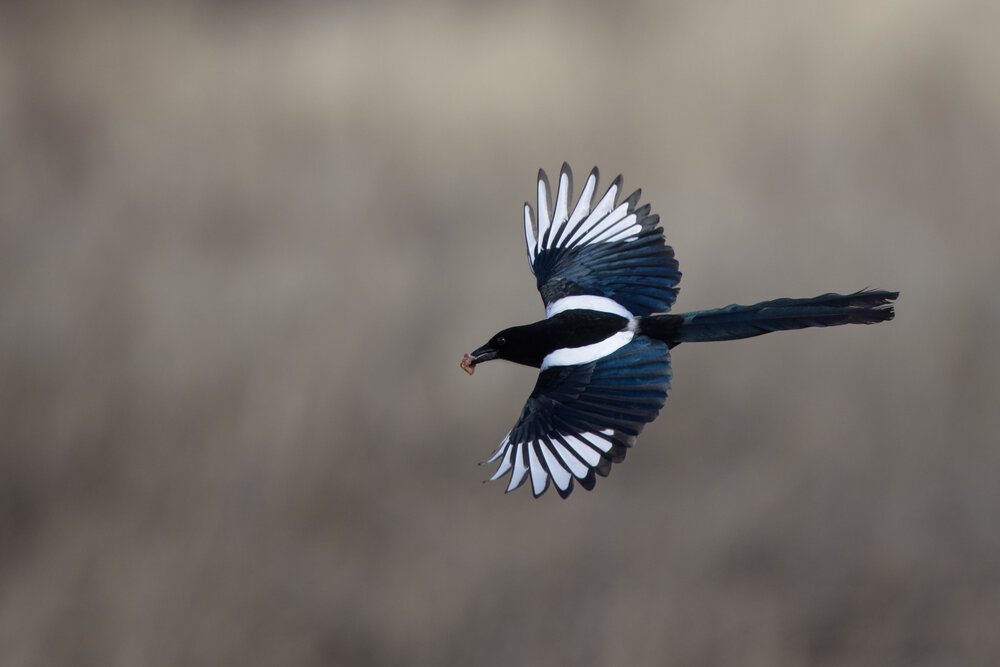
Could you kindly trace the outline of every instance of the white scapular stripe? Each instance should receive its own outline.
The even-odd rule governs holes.
[[[615,314],[632,320],[635,316],[619,303],[611,298],[593,295],[577,295],[562,298],[550,303],[546,308],[546,317],[550,318],[567,310],[589,310]]]
[[[613,353],[628,344],[633,338],[635,333],[631,330],[627,329],[616,333],[603,340],[593,344],[574,348],[561,348],[550,353],[544,358],[540,367],[541,372],[553,366],[565,366],[585,364],[598,360]]]

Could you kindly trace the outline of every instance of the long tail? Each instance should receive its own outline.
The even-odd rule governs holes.
[[[674,315],[657,315],[642,319],[639,332],[667,342],[671,347],[682,342],[702,342],[741,339],[776,331],[847,324],[870,324],[891,320],[894,316],[893,303],[900,293],[881,290],[865,290],[847,295],[832,293],[810,298],[788,298],[766,301],[749,306],[733,305],[711,310],[697,311]]]

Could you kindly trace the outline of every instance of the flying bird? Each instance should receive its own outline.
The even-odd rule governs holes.
[[[613,463],[621,462],[646,423],[655,419],[666,399],[671,377],[670,350],[681,343],[741,339],[776,331],[847,324],[869,324],[892,320],[897,292],[868,289],[845,295],[831,293],[811,298],[787,298],[678,314],[667,314],[676,298],[681,274],[672,248],[666,244],[658,215],[651,213],[649,204],[640,206],[640,189],[618,202],[623,182],[620,174],[596,203],[599,169],[591,170],[577,201],[573,202],[573,176],[568,164],[563,163],[552,207],[548,177],[540,169],[537,181],[537,221],[530,203],[524,205],[524,228],[528,259],[546,310],[545,320],[504,329],[462,360],[461,367],[471,375],[478,364],[497,358],[540,369],[537,381],[516,423],[487,462],[499,462],[491,481],[510,473],[507,493],[529,480],[535,498],[547,491],[550,480],[562,498],[568,497],[575,482],[591,491],[598,476],[607,476]]]

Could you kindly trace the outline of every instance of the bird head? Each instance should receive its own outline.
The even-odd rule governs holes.
[[[465,354],[460,365],[468,374],[473,375],[474,367],[480,363],[494,359],[504,359],[518,363],[538,367],[541,361],[541,357],[535,349],[537,341],[532,338],[531,331],[532,325],[516,327],[511,327],[496,334],[484,345],[476,349],[471,354]]]

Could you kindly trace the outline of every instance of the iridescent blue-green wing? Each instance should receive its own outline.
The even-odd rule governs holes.
[[[593,203],[599,176],[596,166],[591,172],[578,199],[571,210],[573,172],[565,162],[561,170],[553,206],[550,210],[550,187],[545,171],[539,170],[537,201],[537,223],[530,203],[525,203],[524,218],[528,259],[549,317],[570,307],[586,307],[615,312],[609,299],[633,315],[645,315],[668,311],[675,300],[681,275],[672,248],[666,245],[658,215],[650,213],[650,205],[638,206],[641,190],[618,202],[622,187],[622,177],[618,176],[597,203]],[[595,297],[591,299],[573,299],[563,302],[568,297]]]
[[[607,476],[612,464],[623,460],[645,424],[655,419],[666,399],[671,376],[669,351],[666,344],[639,335],[630,342],[604,358],[587,364],[551,367],[542,371],[520,417],[488,462],[500,461],[492,481],[510,473],[507,492],[517,488],[530,478],[533,494],[536,498],[547,490],[550,479],[561,497],[566,498],[574,488],[574,480],[588,490],[594,487],[596,475]]]

